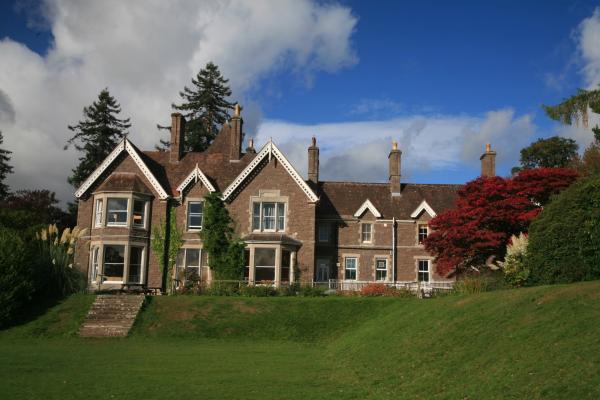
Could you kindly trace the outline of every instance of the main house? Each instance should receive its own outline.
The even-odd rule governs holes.
[[[308,149],[308,176],[305,180],[271,140],[256,151],[251,138],[242,152],[243,133],[240,107],[236,106],[234,116],[222,128],[210,147],[205,152],[184,152],[185,119],[179,114],[172,114],[171,145],[168,151],[140,151],[128,138],[122,141],[75,192],[78,203],[78,225],[88,229],[89,235],[79,240],[76,251],[76,262],[86,273],[90,284],[97,288],[133,285],[164,289],[161,262],[150,246],[153,227],[168,221],[172,208],[184,240],[177,261],[180,281],[210,282],[212,276],[199,234],[203,226],[203,197],[212,192],[219,192],[236,224],[236,231],[245,243],[245,278],[250,284],[268,281],[278,286],[294,282],[331,282],[349,285],[375,281],[401,284],[415,282],[426,284],[451,282],[435,272],[433,258],[421,245],[429,232],[428,221],[438,213],[452,206],[461,185],[405,183],[401,181],[401,152],[394,142],[389,155],[389,178],[387,183],[332,182],[319,180],[319,149],[314,137]],[[482,175],[495,175],[495,153],[488,145],[481,159]]]

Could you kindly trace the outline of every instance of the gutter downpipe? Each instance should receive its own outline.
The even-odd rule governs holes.
[[[396,221],[395,217],[393,217],[392,222],[392,274],[393,282],[395,285],[396,281]]]

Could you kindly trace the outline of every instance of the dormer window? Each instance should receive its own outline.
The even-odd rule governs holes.
[[[128,198],[107,198],[107,226],[127,226],[128,217]]]
[[[281,202],[254,202],[252,210],[252,230],[257,231],[268,231],[272,232],[285,230],[285,203]]]
[[[187,226],[188,230],[201,230],[203,223],[203,201],[188,201],[187,218]]]

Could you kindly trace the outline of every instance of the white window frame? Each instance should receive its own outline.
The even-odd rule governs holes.
[[[188,231],[198,231],[202,230],[203,225],[204,221],[204,201],[200,200],[190,200],[187,202],[186,213],[186,227]],[[202,213],[191,213],[190,208],[191,204],[201,204],[202,209]],[[201,219],[200,226],[191,226],[190,224],[191,216],[200,216]]]
[[[105,259],[106,255],[106,251],[107,247],[123,246],[123,272],[120,281],[111,281],[107,280],[102,283],[122,283],[126,282],[125,278],[128,274],[128,268],[127,268],[129,253],[128,248],[130,246],[126,243],[105,243],[102,248],[102,276],[106,278],[105,271],[107,263]],[[109,263],[112,264],[117,264],[115,263]]]
[[[273,278],[272,282],[275,282],[277,277],[277,269],[281,267],[278,264],[278,250],[276,247],[266,246],[258,246],[254,248],[253,257],[254,255],[255,281],[257,283],[256,276],[256,270],[261,269],[272,269],[274,278]],[[260,250],[272,250],[274,253],[274,262],[272,266],[260,265],[256,264],[256,250]],[[261,280],[257,282],[262,282]]]
[[[429,229],[428,225],[424,224],[418,224],[417,229],[417,244],[422,245],[424,240],[429,236]],[[424,228],[426,232],[425,235],[425,237],[422,241],[421,236],[421,229],[422,229]]]
[[[386,258],[378,257],[376,258],[375,259],[375,280],[378,281],[382,282],[387,281],[388,271],[388,259]],[[383,279],[378,279],[377,274],[378,271],[383,271],[385,276],[384,275]],[[383,268],[379,268],[379,262],[383,262],[385,267]]]
[[[104,203],[104,199],[102,198],[97,198],[95,202],[95,212],[94,223],[94,227],[99,228],[103,227],[103,217],[104,213],[103,211]]]
[[[118,241],[108,241],[104,242],[95,242],[91,244],[92,248],[96,247],[99,249],[98,256],[98,268],[96,276],[96,283],[99,278],[106,279],[105,272],[105,259],[106,247],[113,246],[124,246],[124,268],[121,280],[103,280],[102,284],[121,284],[130,283],[145,284],[147,272],[146,269],[148,249],[146,244],[138,242]],[[141,266],[140,273],[140,282],[129,282],[130,257],[131,247],[137,247],[142,248]]]
[[[260,201],[253,201],[251,207],[251,229],[255,232],[281,232],[285,231],[287,223],[286,219],[287,207],[287,202],[275,201],[262,200]],[[264,204],[274,204],[274,216],[268,216],[268,218],[273,218],[273,229],[266,229],[265,225]],[[259,207],[259,214],[255,214],[255,208],[258,203]],[[258,218],[258,229],[256,228],[255,219]]]
[[[203,252],[204,252],[202,248],[192,247],[179,248],[181,249],[179,250],[184,252],[182,261],[182,265],[177,265],[177,269],[183,269],[184,279],[187,280],[187,268],[193,268],[197,270],[197,275],[201,280],[202,268],[202,262]],[[188,252],[193,250],[194,251],[198,251],[198,265],[188,265]]]
[[[100,246],[95,245],[91,246],[90,259],[90,268],[89,281],[93,283],[96,281],[99,272],[100,264]]]
[[[418,259],[417,262],[417,281],[427,283],[431,282],[431,260],[427,259]],[[427,275],[427,280],[421,280],[421,274],[423,274],[426,273]],[[427,266],[427,269],[425,270],[421,268],[422,263]]]
[[[127,197],[121,196],[107,196],[106,199],[106,219],[105,217],[107,227],[129,227],[130,218],[132,203],[132,198],[128,196]],[[127,207],[125,211],[126,217],[126,221],[123,223],[113,223],[109,220],[108,216],[110,212],[109,207],[108,209],[110,200],[125,200],[127,203]],[[118,211],[119,213],[123,213],[123,211]]]
[[[361,232],[360,230],[361,236],[361,243],[373,243],[373,223],[361,223]],[[366,226],[369,226],[368,239],[369,240],[365,240],[365,234],[367,234],[364,230]]]
[[[329,243],[331,239],[331,224],[327,223],[319,223],[318,226],[318,241],[321,243]]]
[[[349,281],[356,281],[358,278],[358,257],[354,256],[348,256],[344,257],[344,280]],[[347,278],[347,271],[354,271],[354,278]],[[354,267],[352,268],[348,268],[348,261],[351,261],[349,260],[354,260]]]

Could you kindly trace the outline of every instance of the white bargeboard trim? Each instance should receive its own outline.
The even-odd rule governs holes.
[[[194,169],[184,180],[177,188],[177,190],[181,198],[183,196],[183,192],[188,185],[193,181],[197,182],[199,179],[202,183],[211,193],[216,192],[216,190],[205,174],[200,170],[197,163]]]
[[[424,211],[426,211],[432,218],[436,216],[437,215],[436,213],[428,203],[427,203],[424,199],[411,215],[411,218],[416,218]]]
[[[275,157],[307,196],[312,203],[317,202],[319,199],[315,192],[310,187],[283,154],[272,141],[268,141],[248,165],[233,181],[224,191],[222,197],[223,200],[227,200],[235,191],[251,174],[261,163],[266,157],[270,161],[272,157]]]
[[[369,199],[368,198],[354,214],[354,217],[359,217],[368,209],[376,218],[380,218],[381,214]]]
[[[170,197],[149,169],[142,159],[140,154],[127,138],[124,138],[103,161],[100,165],[84,182],[75,193],[75,197],[79,198],[84,195],[87,191],[94,183],[118,157],[123,151],[126,151],[140,169],[144,175],[148,180],[154,189],[159,195],[160,199],[166,199]]]

